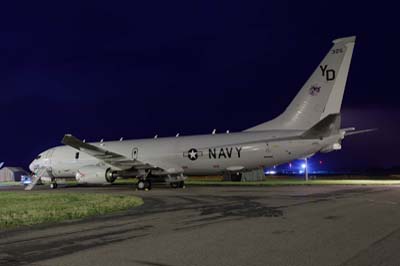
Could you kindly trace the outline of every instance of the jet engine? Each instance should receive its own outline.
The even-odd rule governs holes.
[[[75,176],[78,183],[85,184],[98,184],[113,183],[117,177],[115,172],[112,171],[111,168],[96,166],[92,165],[94,166],[87,166],[80,168],[77,172]]]

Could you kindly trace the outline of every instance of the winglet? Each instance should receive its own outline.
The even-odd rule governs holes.
[[[65,142],[69,140],[71,138],[76,138],[71,134],[65,134],[61,142],[63,144],[67,145]]]
[[[65,134],[61,142],[63,144],[68,145],[68,144],[71,139],[75,139],[75,137],[71,134]]]
[[[61,142],[61,143],[65,145],[70,146],[78,150],[83,150],[87,144],[79,139],[70,134],[65,134]]]

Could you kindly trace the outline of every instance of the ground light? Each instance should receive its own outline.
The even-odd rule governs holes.
[[[304,162],[306,163],[302,164],[302,167],[305,171],[305,180],[307,181],[309,180],[308,173],[308,159],[307,156],[304,160],[306,161]]]

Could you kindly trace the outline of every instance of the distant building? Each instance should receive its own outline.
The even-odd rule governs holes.
[[[29,173],[22,168],[20,167],[5,167],[1,169],[0,170],[0,182],[20,182],[21,180],[21,176],[24,175],[29,175]]]

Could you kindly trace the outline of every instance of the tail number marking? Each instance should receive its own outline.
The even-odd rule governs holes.
[[[322,76],[327,78],[326,79],[327,81],[331,81],[335,79],[336,75],[336,73],[334,69],[328,69],[328,65],[320,65],[320,69],[322,73]]]

